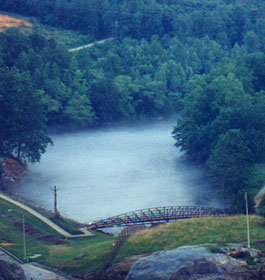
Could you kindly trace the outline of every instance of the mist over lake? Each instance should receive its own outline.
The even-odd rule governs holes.
[[[14,187],[10,190],[26,200],[41,207],[52,210],[54,201],[52,188],[55,184],[58,189],[58,209],[61,214],[82,222],[89,222],[102,218],[124,213],[130,211],[159,206],[180,205],[199,205],[221,207],[223,203],[217,198],[216,189],[207,179],[205,170],[193,163],[178,149],[174,148],[174,139],[170,136],[175,122],[160,121],[160,122],[100,129],[81,132],[66,133],[51,135],[55,145],[49,147],[47,151],[42,157],[40,163],[29,164],[29,170],[21,184]]]

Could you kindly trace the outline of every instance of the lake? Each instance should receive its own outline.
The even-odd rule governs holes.
[[[181,205],[200,205],[218,207],[222,207],[223,203],[217,196],[216,189],[208,180],[204,169],[200,166],[193,163],[178,149],[174,145],[174,140],[170,134],[176,122],[168,121],[160,121],[153,123],[98,129],[80,132],[63,133],[51,135],[55,145],[49,147],[47,151],[42,157],[40,163],[29,164],[29,170],[21,184],[14,187],[10,190],[27,201],[52,211],[54,200],[52,188],[56,185],[58,189],[58,211],[63,215],[81,222],[91,222],[95,220],[112,216],[135,210],[158,206]]]

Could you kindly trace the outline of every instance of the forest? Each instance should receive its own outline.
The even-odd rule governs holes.
[[[23,160],[39,161],[41,156],[52,141],[47,135],[48,128],[57,125],[73,128],[81,129],[122,121],[136,121],[141,119],[166,118],[178,114],[178,122],[172,133],[177,145],[194,160],[206,166],[213,181],[218,185],[223,196],[230,201],[236,211],[242,211],[243,203],[239,197],[263,182],[251,183],[250,178],[257,164],[265,163],[265,2],[261,0],[126,0],[106,0],[102,1],[88,0],[1,0],[0,10],[37,18],[40,22],[61,29],[69,29],[77,31],[89,37],[91,41],[114,37],[113,41],[77,52],[69,52],[67,46],[45,36],[38,30],[23,34],[13,27],[0,34],[0,154],[5,155],[12,154]]]

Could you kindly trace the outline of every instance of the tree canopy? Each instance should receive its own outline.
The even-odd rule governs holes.
[[[0,93],[1,105],[0,120],[1,124],[0,145],[0,153],[12,153],[36,161],[45,150],[50,141],[46,134],[46,127],[57,125],[85,128],[123,120],[168,117],[178,113],[178,122],[172,133],[177,145],[194,159],[208,166],[210,175],[225,196],[235,203],[242,192],[252,187],[249,180],[254,164],[264,162],[265,147],[265,5],[263,0],[250,1],[226,0],[154,0],[150,1],[138,0],[106,0],[102,1],[88,0],[21,0],[17,1],[1,0],[0,10],[36,17],[43,23],[61,28],[76,30],[88,36],[91,40],[115,37],[115,40],[76,52],[69,52],[67,46],[58,42],[36,29],[26,35],[13,28],[0,33],[0,62],[1,70]]]
[[[0,70],[0,124],[1,128],[0,133],[0,152],[7,155],[14,154],[19,160],[24,159],[28,159],[31,161],[39,161],[41,154],[45,152],[47,145],[53,141],[46,135],[46,122],[44,112],[43,114],[44,108],[41,96],[42,93],[34,90],[28,74],[26,73],[20,73],[17,69],[13,68],[12,70]]]

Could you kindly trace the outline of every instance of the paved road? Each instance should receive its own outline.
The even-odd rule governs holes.
[[[95,235],[88,231],[82,231],[85,233],[77,236],[73,235],[72,235],[63,229],[61,228],[50,220],[31,208],[27,206],[22,203],[15,200],[5,195],[0,193],[0,198],[5,200],[17,206],[33,215],[52,228],[60,234],[66,238],[86,237],[90,236],[94,236]]]

